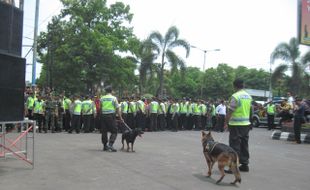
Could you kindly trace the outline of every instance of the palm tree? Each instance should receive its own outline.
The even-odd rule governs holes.
[[[146,41],[141,41],[143,42],[138,41],[136,45],[137,47],[138,48],[133,48],[132,54],[134,55],[130,56],[127,56],[127,58],[138,66],[137,68],[139,72],[139,90],[140,94],[143,94],[144,93],[144,89],[147,81],[147,76],[150,76],[151,78],[152,79],[155,67],[153,64],[155,57],[156,56],[148,46],[146,46]]]
[[[159,77],[160,81],[159,88],[159,94],[162,98],[163,94],[164,76],[164,70],[165,66],[169,63],[172,69],[172,70],[176,70],[178,68],[184,69],[186,67],[185,64],[184,60],[176,54],[173,50],[177,47],[181,47],[185,49],[187,58],[189,56],[190,48],[190,44],[186,41],[182,39],[179,39],[179,30],[174,26],[173,26],[168,29],[167,33],[163,37],[159,32],[155,32],[151,33],[147,39],[147,43],[148,47],[152,49],[155,54],[157,58],[160,58],[160,62],[158,66],[159,68]]]
[[[276,59],[280,59],[284,61],[284,63],[280,64],[274,71],[272,75],[272,81],[276,81],[284,76],[286,71],[291,68],[291,76],[289,79],[289,90],[299,95],[302,78],[304,72],[303,65],[300,61],[300,56],[299,43],[297,39],[295,38],[291,38],[291,40],[287,43],[280,43],[274,50],[271,55],[271,62],[273,63]]]

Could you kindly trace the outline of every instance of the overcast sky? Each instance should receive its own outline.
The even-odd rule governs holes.
[[[296,37],[297,33],[297,0],[193,0],[189,1],[175,0],[121,0],[126,4],[130,5],[131,11],[134,15],[132,23],[136,36],[141,39],[145,39],[152,31],[158,31],[164,35],[170,26],[175,25],[180,31],[180,39],[187,40],[190,44],[205,50],[219,49],[222,51],[211,51],[206,53],[206,68],[215,67],[220,63],[226,63],[234,68],[241,65],[251,68],[262,68],[269,71],[269,57],[274,48],[281,42],[288,42],[291,37]],[[58,14],[62,7],[59,0],[40,0],[40,8],[39,31],[45,31],[47,24],[53,15]],[[34,14],[35,0],[25,0],[24,25],[24,39],[23,44],[28,45],[33,42],[26,38],[33,38]],[[187,65],[202,68],[203,64],[203,52],[197,49],[192,48],[190,55],[187,59],[183,56]],[[31,80],[31,66],[27,66],[26,80]],[[31,54],[27,58],[27,63],[31,63]],[[40,72],[40,66],[37,67],[37,77]],[[23,51],[24,56],[28,51],[25,47]],[[179,55],[185,55],[185,51],[180,51]],[[303,51],[308,50],[308,47],[301,47]],[[116,1],[108,0],[108,4]]]

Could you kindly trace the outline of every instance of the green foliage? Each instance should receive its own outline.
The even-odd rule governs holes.
[[[236,77],[241,78],[245,81],[246,88],[265,90],[268,90],[269,86],[269,73],[262,70],[251,69],[241,66],[235,69],[231,67],[226,64],[219,64],[217,68],[211,68],[207,69],[204,73],[197,68],[187,68],[184,75],[172,74],[167,75],[166,79],[167,85],[166,87],[168,95],[179,98],[186,97],[190,97],[194,98],[201,97],[201,88],[202,90],[202,99],[216,99],[221,98],[228,99],[234,91],[233,86],[233,82]]]
[[[115,87],[131,88],[137,79],[134,75],[135,64],[121,57],[117,52],[126,52],[131,50],[131,43],[135,37],[132,32],[132,28],[128,26],[133,16],[130,12],[129,6],[119,2],[113,4],[108,7],[105,0],[62,0],[64,7],[60,14],[49,23],[47,33],[41,33],[39,40],[39,52],[40,60],[44,63],[40,81],[40,85],[55,87],[59,90],[66,90],[74,92],[93,92],[100,86],[102,82],[111,84]]]
[[[167,78],[167,86],[165,86],[165,89],[167,89],[167,94],[168,94],[173,97],[179,98],[186,97],[198,97],[199,95],[199,80],[196,76],[202,75],[202,71],[201,73],[198,68],[193,68],[191,67],[186,69],[186,71],[184,75],[180,75],[176,73],[171,74],[171,77]]]
[[[167,63],[171,65],[172,71],[176,71],[178,68],[185,69],[185,61],[174,52],[175,47],[181,47],[185,49],[186,53],[186,57],[188,57],[190,50],[190,44],[184,40],[183,39],[179,39],[179,31],[176,26],[171,26],[168,30],[165,35],[166,36],[161,35],[159,32],[155,32],[151,33],[145,43],[145,45],[149,47],[156,55],[160,60],[159,67],[159,90],[158,94],[163,97],[164,81],[164,70]]]
[[[235,78],[235,74],[234,69],[226,64],[219,64],[217,68],[213,68],[207,69],[204,75],[203,82],[204,80],[203,93],[203,97],[216,98],[227,98],[232,94],[233,90],[233,88],[232,83]]]
[[[293,94],[306,96],[309,94],[309,90],[306,79],[307,79],[307,75],[304,71],[304,66],[308,64],[310,56],[310,52],[308,52],[302,57],[300,57],[299,43],[296,38],[292,38],[288,43],[280,43],[274,50],[271,55],[271,59],[272,63],[278,59],[285,61],[275,69],[272,75],[272,81],[274,85],[280,84],[278,80],[283,80],[284,77],[286,77],[285,73],[289,68],[291,72],[290,77],[286,78],[289,91],[291,91]]]
[[[247,69],[247,68],[243,66],[239,66],[235,71],[235,75],[239,77],[244,79],[245,81],[246,88],[262,90],[265,90],[269,88],[270,76],[270,74],[265,71],[261,69],[260,70],[252,69]]]

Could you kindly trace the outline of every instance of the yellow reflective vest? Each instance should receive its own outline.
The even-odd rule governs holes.
[[[236,101],[236,108],[233,112],[229,121],[229,126],[246,126],[250,125],[250,116],[251,108],[252,98],[247,92],[243,90],[239,90],[239,91],[233,94],[232,96]]]

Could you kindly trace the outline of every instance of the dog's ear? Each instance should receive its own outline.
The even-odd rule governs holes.
[[[202,131],[202,136],[206,136],[205,130],[204,132],[202,129],[201,133]]]

